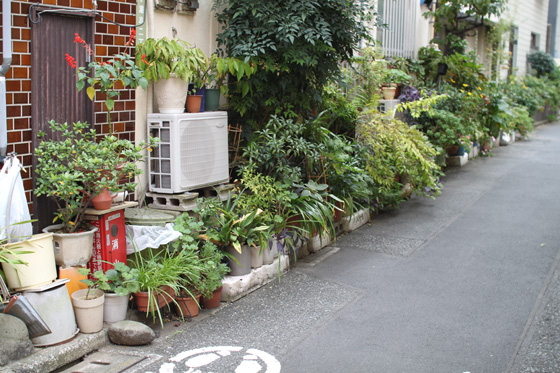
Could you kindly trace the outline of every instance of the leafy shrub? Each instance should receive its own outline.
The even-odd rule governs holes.
[[[537,51],[527,55],[527,61],[536,72],[538,77],[549,74],[553,72],[555,68],[555,63],[553,57],[549,54],[545,52],[541,51]]]

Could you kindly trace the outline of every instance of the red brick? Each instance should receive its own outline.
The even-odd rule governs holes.
[[[137,24],[136,23],[136,16],[134,15],[126,15],[126,24],[133,25]]]
[[[22,164],[25,166],[31,166],[32,164],[32,155],[25,155],[23,156],[22,157]],[[26,131],[23,133],[27,132],[31,133],[31,131]]]
[[[22,141],[26,141],[31,142],[32,140],[32,131],[30,130],[25,130],[27,131],[22,131]]]
[[[126,23],[126,19],[125,15],[119,14],[115,14],[114,21],[121,24]]]
[[[24,188],[25,190],[29,190],[32,189],[33,185],[32,183],[32,179],[25,179],[23,185],[24,183]],[[29,170],[27,170],[28,172],[29,175]]]
[[[113,128],[114,132],[123,132],[125,127],[124,124],[125,123],[119,122],[115,123],[113,123]]]
[[[21,65],[26,66],[31,66],[31,55],[29,54],[22,54],[20,60],[21,58]]]
[[[114,110],[115,111],[123,111],[125,108],[125,103],[122,101],[118,101],[115,103]]]
[[[107,122],[107,114],[102,112],[96,112],[95,115],[95,122],[96,124],[100,123],[104,123]]]
[[[22,116],[31,116],[31,105],[23,105],[22,108]]]
[[[14,80],[7,80],[6,83],[6,87],[7,91],[16,92],[20,91],[21,90],[21,86],[20,81]]]
[[[112,35],[103,35],[102,39],[102,43],[106,45],[113,45],[114,43],[114,39]]]
[[[107,29],[108,25],[105,23],[97,23],[96,26],[96,33],[107,33]]]
[[[107,1],[98,1],[98,10],[101,11],[106,11],[107,9]]]
[[[115,20],[114,15],[113,13],[107,12],[103,12],[102,15],[106,18],[112,21],[114,21]]]
[[[15,144],[14,147],[15,152],[19,154],[26,154],[30,153],[30,148],[29,143],[21,143],[19,144]]]
[[[70,0],[58,0],[58,5],[61,6],[69,7],[70,5]]]
[[[7,118],[7,130],[9,131],[14,129],[14,119],[10,118]]]
[[[11,105],[6,107],[7,116],[12,117],[18,117],[22,116],[21,111],[21,106],[17,105]]]
[[[125,122],[129,120],[130,118],[130,112],[126,111],[119,113],[119,120],[121,121],[125,121]]]
[[[14,41],[13,44],[13,51],[17,53],[29,53],[29,42],[18,41]]]
[[[20,3],[21,10],[21,14],[25,14],[25,15],[29,14],[29,10],[31,5],[30,3]],[[35,0],[31,2],[39,2],[41,1]]]
[[[127,39],[124,38],[126,37],[120,36],[115,36],[114,39],[114,44],[117,45],[125,45]]]
[[[21,39],[23,40],[30,41],[31,39],[31,33],[30,29],[22,29],[21,32]]]
[[[12,20],[13,24],[11,24],[15,27],[22,27],[24,28],[29,27],[28,23],[28,19],[27,16],[23,15],[13,15]]]
[[[12,28],[12,38],[13,40],[17,40],[20,39],[21,29],[17,28]]]
[[[125,127],[126,129],[126,131],[130,132],[135,130],[135,126],[134,123],[128,122],[127,122]]]
[[[119,11],[119,4],[114,2],[109,2],[108,5],[108,10],[111,12],[118,13]]]
[[[29,119],[27,118],[17,118],[15,119],[14,120],[14,129],[28,129],[29,127]]]
[[[135,109],[135,103],[130,101],[129,101],[125,103],[126,110],[131,110],[131,111]]]
[[[81,0],[71,0],[71,6],[75,8],[82,8],[83,6],[83,1]]]
[[[114,35],[119,33],[119,26],[116,25],[111,23],[112,24],[107,25],[107,32],[108,34],[112,34]]]
[[[10,143],[17,143],[22,141],[22,132],[20,131],[9,131],[7,134],[7,141]]]
[[[117,47],[113,47],[111,46],[107,48],[107,51],[108,55],[112,55],[120,53],[119,52],[119,48]]]
[[[21,55],[19,54],[13,54],[12,57],[12,66],[22,65],[21,64]]]
[[[29,103],[28,97],[28,93],[18,93],[14,94],[14,103],[17,104],[25,104]]]
[[[131,13],[131,6],[128,4],[120,4],[120,13],[129,14]]]
[[[31,80],[23,80],[22,79],[21,84],[22,91],[31,91],[32,83],[31,85]]]
[[[15,77],[21,79],[28,78],[28,68],[22,67],[15,67],[16,68],[13,68]]]
[[[89,9],[94,9],[92,0],[84,0],[84,8]]]
[[[13,93],[7,93],[6,96],[6,103],[9,105],[13,103]]]

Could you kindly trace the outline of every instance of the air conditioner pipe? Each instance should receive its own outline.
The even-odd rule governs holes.
[[[6,97],[6,80],[5,75],[10,68],[12,61],[12,49],[11,26],[11,0],[4,0],[2,3],[3,38],[3,60],[0,69],[0,164],[2,164],[7,152],[7,120]]]

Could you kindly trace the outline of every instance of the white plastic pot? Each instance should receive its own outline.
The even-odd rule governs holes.
[[[55,261],[57,265],[65,267],[84,266],[89,262],[93,254],[93,245],[94,235],[98,228],[94,228],[90,231],[75,233],[56,233],[55,231],[61,228],[61,224],[49,226],[43,229],[43,232],[48,233],[53,233]]]
[[[88,299],[86,299],[86,294],[88,293],[88,289],[82,289],[74,292],[71,296],[77,323],[81,333],[87,333],[85,334],[100,332],[103,328],[103,315],[104,293],[102,290],[96,289],[90,290]]]
[[[15,243],[6,244],[6,247],[18,251],[28,251],[33,252],[28,254],[20,254],[17,256],[28,264],[26,265],[17,265],[13,267],[3,262],[2,265],[6,278],[8,287],[17,291],[20,291],[44,285],[53,282],[57,277],[53,245],[53,233],[42,233],[44,234],[33,235],[30,239]],[[15,259],[12,255],[7,255],[8,258]]]
[[[104,309],[103,314],[103,321],[107,323],[113,323],[125,320],[127,316],[129,295],[119,295],[112,293],[105,293]]]
[[[188,82],[174,76],[167,79],[160,79],[154,83],[154,91],[159,110],[160,113],[171,114],[179,114],[184,112],[188,90]]]

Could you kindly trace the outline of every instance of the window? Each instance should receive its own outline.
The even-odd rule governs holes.
[[[415,43],[416,35],[416,27],[417,9],[419,5],[417,0],[378,0],[378,14],[382,17],[383,23],[387,24],[389,28],[378,30],[377,39],[380,43],[385,56],[392,57],[399,57],[412,58],[416,57]]]

